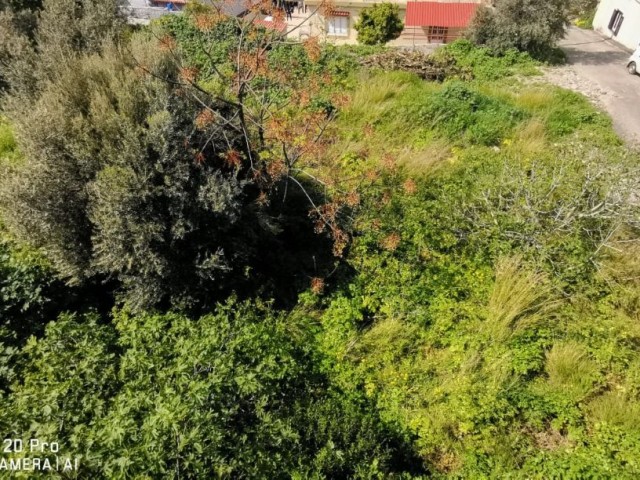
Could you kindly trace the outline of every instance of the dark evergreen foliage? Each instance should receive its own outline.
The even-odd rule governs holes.
[[[563,37],[569,24],[570,1],[566,0],[550,0],[542,2],[535,0],[496,0],[494,8],[484,7],[479,8],[469,30],[469,37],[474,43],[487,46],[499,53],[504,53],[513,48],[529,53],[538,58],[549,58],[553,56],[557,41]]]

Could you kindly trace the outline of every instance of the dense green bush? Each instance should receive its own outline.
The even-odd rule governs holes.
[[[367,401],[352,400],[327,391],[326,382],[315,367],[311,324],[286,318],[260,305],[229,303],[197,321],[176,314],[133,316],[125,312],[116,313],[113,324],[103,324],[93,315],[82,317],[65,315],[48,325],[44,338],[30,341],[22,353],[24,368],[11,393],[3,402],[1,421],[4,433],[19,437],[58,438],[67,455],[81,456],[81,475],[93,478],[129,478],[133,477],[174,478],[177,473],[188,478],[202,478],[215,475],[225,478],[383,478],[407,468],[408,454],[399,436],[383,424]]]
[[[5,322],[20,316],[36,318],[42,314],[41,310],[47,302],[47,292],[55,281],[50,267],[42,255],[26,248],[20,248],[11,242],[0,237],[0,316]]]
[[[321,204],[327,193],[312,182],[320,174],[302,175],[304,163],[319,147],[319,138],[309,130],[307,145],[300,140],[306,133],[291,135],[296,114],[303,125],[307,116],[321,133],[320,123],[330,121],[334,107],[319,83],[319,94],[304,99],[297,85],[310,76],[326,75],[336,59],[327,54],[314,66],[309,53],[299,46],[279,45],[266,49],[257,42],[268,34],[256,29],[245,44],[235,19],[219,19],[211,9],[205,9],[214,27],[197,29],[199,14],[170,17],[118,44],[104,32],[101,53],[69,55],[57,64],[38,67],[38,75],[58,69],[49,81],[36,81],[34,90],[15,89],[7,99],[7,112],[19,134],[24,161],[3,165],[0,201],[8,229],[20,240],[42,249],[62,278],[74,286],[109,280],[119,283],[120,300],[136,308],[176,306],[203,310],[231,292],[257,294],[293,302],[300,284],[308,285],[310,273],[320,274],[331,257],[330,241],[314,232],[308,209]],[[269,50],[263,61],[275,71],[234,64],[233,47],[243,48],[242,62],[253,62],[252,55]],[[54,4],[45,3],[39,33],[51,33],[46,19],[55,15]],[[247,73],[252,80],[239,90],[235,82]],[[293,96],[306,105],[297,110],[289,101]],[[89,48],[97,31],[85,39]],[[34,58],[47,52],[34,50]]]
[[[231,18],[224,19],[214,25],[212,29],[203,31],[195,26],[191,17],[187,15],[167,15],[157,20],[157,26],[176,39],[176,47],[184,56],[190,64],[200,69],[208,71],[220,64],[228,61],[229,52],[237,42],[238,26]]]
[[[399,37],[404,27],[404,25],[399,14],[399,5],[384,2],[379,4],[374,4],[372,7],[363,9],[360,13],[359,18],[354,27],[358,34],[357,39],[359,43],[366,45],[383,45]]]
[[[11,8],[5,13],[0,5],[0,63],[3,67],[0,82],[0,90],[4,85],[15,95],[21,95],[20,102],[28,103],[31,95],[54,77],[68,59],[82,52],[98,52],[106,39],[117,39],[122,32],[125,20],[118,0],[24,0],[8,1]]]
[[[442,132],[446,137],[453,141],[460,141],[462,137],[471,144],[488,145],[500,144],[514,126],[524,118],[525,114],[520,110],[509,105],[475,91],[461,82],[452,82],[446,84],[443,89],[431,98],[423,113],[423,121],[430,123],[433,130]]]
[[[514,75],[533,75],[538,74],[537,64],[528,53],[512,49],[507,50],[500,55],[496,55],[492,50],[486,47],[478,47],[467,40],[458,40],[441,48],[432,55],[438,56],[452,57],[458,65],[472,68],[474,77],[480,80],[495,80]]]
[[[498,53],[503,53],[512,48],[529,53],[538,58],[548,58],[552,55],[557,43],[564,35],[569,23],[568,0],[551,0],[540,3],[536,0],[496,0],[494,8],[482,7],[476,13],[468,32],[469,38],[478,45],[485,45]]]
[[[318,237],[304,242],[296,242],[302,235],[313,236],[312,225],[301,225],[294,220],[308,217],[303,202],[293,203],[293,209],[283,207],[277,199],[271,206],[256,201],[263,192],[251,179],[251,169],[240,169],[225,161],[224,153],[230,148],[242,151],[243,145],[237,129],[215,135],[193,126],[202,108],[199,99],[182,95],[160,77],[176,78],[177,72],[162,54],[142,57],[152,49],[141,45],[136,60],[145,62],[156,74],[141,76],[133,64],[113,49],[102,55],[79,60],[43,93],[34,107],[14,116],[24,133],[25,162],[6,166],[1,196],[8,227],[22,240],[43,248],[62,277],[77,285],[100,276],[116,278],[122,285],[122,299],[138,307],[170,303],[190,308],[196,299],[210,303],[217,294],[250,284],[270,290],[269,279],[258,281],[265,273],[269,278],[283,277],[285,285],[298,281],[294,275],[301,265],[312,263],[311,255],[297,260],[291,256],[296,244],[302,248],[321,247],[324,240]],[[221,101],[216,107],[222,123],[234,113]],[[269,265],[280,252],[285,259],[278,260],[283,269],[274,273]],[[36,120],[45,114],[51,121],[45,124]],[[299,190],[288,194],[289,199],[298,198]],[[291,250],[282,250],[291,241]]]
[[[8,385],[14,378],[18,351],[22,346],[26,337],[34,333],[40,332],[43,327],[42,316],[48,313],[54,281],[50,270],[42,258],[33,252],[18,248],[10,242],[0,236],[0,394],[7,389]]]
[[[128,62],[113,50],[102,56],[79,60],[42,94],[35,107],[15,118],[28,134],[22,146],[26,162],[8,169],[2,188],[2,204],[8,227],[24,241],[42,247],[63,277],[77,284],[96,274],[115,275],[129,293],[127,299],[137,306],[156,304],[171,297],[178,303],[188,299],[186,295],[199,278],[206,283],[229,271],[231,257],[239,267],[250,254],[250,243],[258,236],[257,206],[241,206],[246,195],[249,203],[256,197],[247,190],[247,182],[212,161],[199,163],[195,158],[201,145],[208,145],[207,155],[214,157],[228,145],[223,137],[206,140],[203,133],[193,129],[193,121],[200,108],[198,102],[177,96],[163,81],[138,75]],[[159,75],[170,75],[165,59],[146,59]],[[43,114],[51,119],[46,124],[37,121]],[[248,214],[253,219],[244,226],[238,229]],[[231,134],[226,138],[233,145],[239,142]]]

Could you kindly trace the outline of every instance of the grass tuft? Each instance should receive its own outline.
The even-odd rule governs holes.
[[[494,286],[490,296],[487,308],[488,313],[486,326],[494,340],[503,341],[515,332],[535,323],[543,316],[550,313],[557,303],[551,300],[551,293],[545,274],[531,271],[525,268],[520,257],[504,258],[498,262]]]
[[[546,363],[546,368],[549,383],[555,390],[564,391],[574,398],[580,399],[589,393],[593,388],[595,382],[598,377],[598,370],[596,365],[590,358],[584,346],[575,342],[566,342],[562,343],[556,343],[547,354]]]
[[[626,399],[621,393],[610,391],[592,400],[588,405],[587,410],[592,421],[598,423],[607,423],[611,425],[619,426],[636,429],[640,426],[640,405],[636,402]]]

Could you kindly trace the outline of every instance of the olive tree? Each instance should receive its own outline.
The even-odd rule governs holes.
[[[25,162],[5,168],[0,189],[0,205],[8,227],[15,236],[42,249],[62,277],[70,284],[104,281],[117,281],[122,299],[134,307],[205,307],[229,292],[251,289],[269,293],[273,283],[289,285],[318,275],[326,248],[298,254],[331,238],[336,256],[346,246],[346,235],[339,225],[342,191],[329,201],[331,169],[322,164],[337,100],[323,90],[332,77],[316,65],[320,47],[312,41],[302,46],[283,45],[278,34],[256,27],[250,20],[227,17],[220,12],[200,5],[181,17],[173,16],[125,41],[117,30],[118,20],[98,20],[94,31],[85,31],[85,22],[52,21],[64,0],[47,0],[44,6],[34,49],[24,58],[33,69],[15,68],[6,110],[15,127]],[[306,265],[315,271],[305,275],[289,274],[287,268],[300,269]],[[313,230],[328,235],[313,240]],[[66,34],[79,38],[70,42]]]
[[[537,0],[496,0],[494,7],[480,7],[477,11],[468,32],[470,39],[476,43],[485,45],[500,53],[512,48],[528,52],[535,56],[543,56],[548,55],[550,51],[564,35],[569,24],[569,0],[552,0],[541,2]]]

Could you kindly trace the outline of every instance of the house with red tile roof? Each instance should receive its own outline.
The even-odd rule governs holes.
[[[429,43],[449,43],[461,37],[471,21],[479,5],[478,3],[464,2],[407,1],[405,24],[405,31],[403,32],[406,36],[411,35],[416,39],[425,40]]]
[[[491,4],[490,0],[433,0],[429,1],[413,0],[387,0],[398,5],[400,9],[400,14],[405,24],[405,28],[399,40],[403,43],[410,44],[432,44],[448,43],[461,37],[464,31],[469,25],[477,8],[483,4]],[[329,12],[321,13],[324,9],[319,7],[324,0],[306,0],[306,4],[313,17],[309,22],[311,26],[311,34],[321,34],[328,40],[337,43],[356,43],[357,33],[353,27],[357,21],[362,10],[380,2],[376,0],[332,0],[333,9]]]

